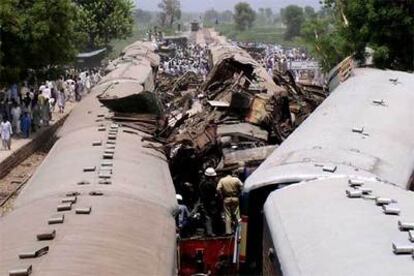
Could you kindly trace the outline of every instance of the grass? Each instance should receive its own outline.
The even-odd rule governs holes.
[[[285,47],[302,47],[306,46],[300,39],[296,39],[291,41],[285,41],[284,36],[285,28],[276,26],[253,26],[251,29],[243,31],[237,30],[234,24],[221,24],[215,27],[220,33],[229,38],[236,41],[247,42],[269,43],[274,44],[279,44]]]

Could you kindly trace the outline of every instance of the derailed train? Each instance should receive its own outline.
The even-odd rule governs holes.
[[[14,210],[0,220],[0,275],[172,275],[176,273],[176,237],[174,213],[177,207],[174,188],[165,156],[159,152],[146,146],[142,139],[146,134],[119,125],[111,121],[110,111],[99,102],[97,96],[110,90],[115,94],[127,84],[137,88],[134,93],[139,93],[145,90],[145,86],[154,86],[154,60],[148,59],[148,55],[155,56],[147,47],[136,44],[125,53],[135,50],[135,56],[126,58],[112,69],[82,102],[77,105],[58,134],[59,138],[46,158],[16,200]],[[140,72],[148,73],[143,77]]]
[[[276,149],[246,181],[243,194],[242,240],[240,247],[240,258],[247,272],[253,274],[276,275],[413,275],[414,261],[411,256],[414,247],[414,196],[411,191],[414,187],[414,110],[414,75],[403,72],[366,68],[354,69],[353,76],[340,85],[311,115],[307,120]]]

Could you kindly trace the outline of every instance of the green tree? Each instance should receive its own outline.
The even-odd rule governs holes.
[[[305,19],[304,20],[304,15],[303,10],[301,7],[294,5],[290,5],[282,10],[281,9],[282,19],[285,24],[286,24],[285,39],[288,40],[292,40],[293,37],[298,36],[300,35],[301,27]]]
[[[237,29],[242,30],[242,31],[252,27],[255,20],[256,16],[255,12],[248,3],[244,2],[241,2],[235,5],[234,20],[236,24]]]
[[[334,9],[337,22],[338,30],[343,38],[349,43],[348,47],[354,52],[357,59],[363,61],[365,58],[366,47],[371,47],[374,51],[374,62],[377,67],[413,71],[414,67],[414,0],[408,0],[383,1],[373,0],[359,1],[357,0],[324,0],[325,5]]]
[[[79,23],[78,30],[87,34],[88,40],[87,48],[92,49],[108,46],[109,42],[114,39],[123,39],[129,36],[132,32],[134,20],[133,15],[133,2],[130,0],[113,0],[109,1],[105,0],[75,0],[80,7],[79,18]]]
[[[213,23],[217,20],[219,19],[219,13],[214,9],[208,9],[204,14],[204,22],[209,24]]]
[[[17,81],[27,73],[28,69],[32,69],[36,72],[48,66],[62,65],[73,61],[79,41],[79,33],[75,32],[76,20],[78,10],[71,0],[2,0],[0,3],[0,27],[1,49],[2,55],[0,73],[0,80],[4,83],[8,83]]]
[[[134,17],[135,15],[136,22],[147,24],[149,24],[152,20],[152,16],[151,12],[145,11],[141,9],[137,9],[136,8]]]
[[[348,46],[346,41],[337,30],[336,23],[332,17],[324,17],[322,18],[316,18],[308,20],[303,24],[302,28],[301,37],[309,44],[313,56],[317,57],[320,62],[323,71],[327,72],[346,57],[352,53]]]
[[[309,6],[305,6],[304,9],[304,15],[306,19],[312,19],[316,18],[317,14],[314,9],[313,7]]]
[[[158,7],[161,9],[160,17],[161,25],[165,26],[167,23],[169,27],[172,27],[173,23],[181,18],[181,14],[180,1],[178,0],[163,0],[159,3]]]
[[[227,11],[222,12],[219,14],[219,18],[220,22],[231,22],[233,19],[233,12],[229,10],[225,10]]]
[[[265,8],[265,16],[267,20],[268,23],[272,23],[273,21],[273,12],[271,8]]]

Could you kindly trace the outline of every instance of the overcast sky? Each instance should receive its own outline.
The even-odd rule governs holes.
[[[196,12],[202,12],[208,9],[213,8],[220,11],[227,10],[225,9],[233,10],[234,5],[242,0],[180,0],[182,9],[183,11]],[[277,10],[290,4],[294,4],[302,6],[308,5],[317,8],[319,7],[319,0],[243,0],[246,2],[250,3],[254,9],[270,7],[275,10]],[[157,5],[162,0],[135,0],[137,7],[141,9],[154,11],[158,10]]]

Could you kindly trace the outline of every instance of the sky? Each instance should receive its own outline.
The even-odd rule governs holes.
[[[276,11],[290,4],[294,4],[302,6],[306,6],[307,5],[312,6],[317,9],[320,5],[319,4],[319,0],[180,0],[181,4],[182,10],[186,12],[202,12],[208,9],[213,8],[219,11],[229,10],[233,10],[235,4],[242,1],[248,2],[256,10],[261,7],[265,8],[270,7]],[[154,11],[158,10],[157,4],[162,0],[135,0],[137,7],[144,10],[149,10]]]

